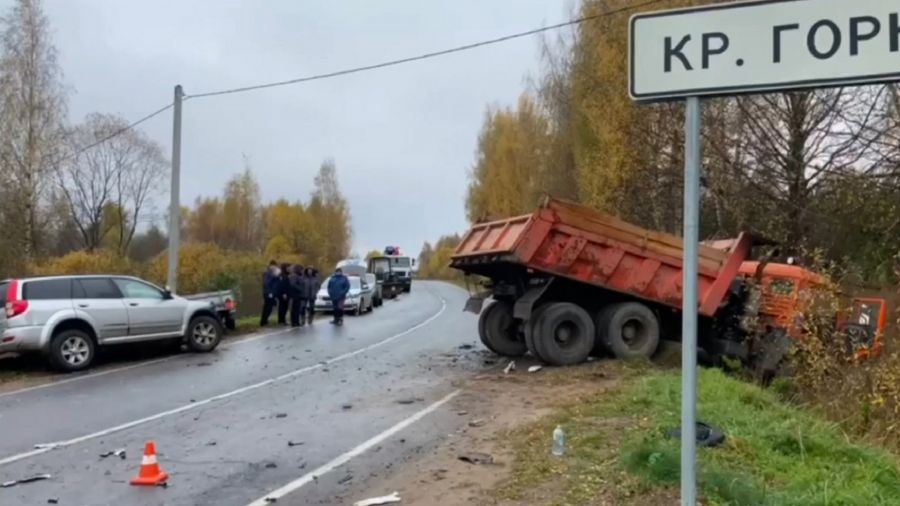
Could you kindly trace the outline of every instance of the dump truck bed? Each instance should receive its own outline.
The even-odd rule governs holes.
[[[682,306],[683,242],[679,237],[642,228],[584,206],[550,198],[534,213],[473,226],[465,235],[452,257],[451,266],[467,273],[489,276],[492,272],[515,265],[585,283],[678,309]],[[727,250],[705,245],[699,245],[699,314],[713,316],[726,295],[743,262],[749,254],[753,239],[743,232],[736,240],[727,242]]]

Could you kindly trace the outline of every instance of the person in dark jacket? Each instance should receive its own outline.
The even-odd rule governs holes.
[[[267,326],[269,318],[277,302],[278,276],[279,275],[277,262],[272,260],[262,276],[262,284],[263,306],[260,319],[260,326]]]
[[[313,320],[315,308],[315,303],[320,285],[317,271],[311,267],[307,267],[304,274],[307,285],[305,314],[301,318],[305,316],[309,324],[313,325]]]
[[[332,303],[334,318],[331,323],[338,325],[343,325],[343,315],[345,299],[350,290],[350,286],[349,279],[345,276],[339,267],[329,280],[327,290]]]
[[[308,288],[306,279],[303,274],[303,267],[299,265],[294,265],[289,276],[290,290],[290,319],[292,327],[296,327],[303,326],[305,322],[305,303],[307,299]]]
[[[278,295],[278,325],[287,325],[287,317],[290,305],[290,282],[289,278],[290,272],[290,265],[285,263],[281,265],[280,273],[278,280],[277,297]]]

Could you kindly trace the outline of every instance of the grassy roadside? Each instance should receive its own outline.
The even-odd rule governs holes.
[[[700,376],[698,419],[722,427],[728,436],[722,448],[700,450],[699,485],[705,504],[722,506],[877,505],[897,504],[900,496],[900,473],[897,456],[850,440],[837,427],[813,413],[779,401],[774,394],[728,377],[717,370],[704,370]],[[515,431],[507,436],[515,456],[511,476],[496,492],[498,498],[525,504],[595,505],[667,505],[677,501],[679,473],[679,441],[667,439],[664,432],[680,423],[680,378],[676,373],[648,369],[627,371],[619,389],[588,396],[540,422]],[[562,460],[551,457],[548,451],[550,433],[560,423],[568,435],[568,453]]]

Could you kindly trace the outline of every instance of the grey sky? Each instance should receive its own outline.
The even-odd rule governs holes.
[[[263,199],[307,199],[316,168],[325,157],[334,157],[353,214],[354,250],[360,253],[395,243],[416,255],[423,241],[466,229],[463,201],[479,128],[487,104],[511,104],[527,86],[524,77],[538,68],[538,38],[527,38],[423,62],[307,84],[185,102],[184,119],[182,203],[192,203],[197,196],[219,194],[225,180],[240,169],[245,153],[259,178]],[[441,49],[567,20],[569,3],[558,0],[189,0],[45,0],[67,85],[71,87],[70,116],[76,122],[92,111],[112,112],[134,120],[171,101],[173,84],[181,83],[188,94],[313,74]],[[171,150],[171,112],[147,122],[142,129]],[[4,11],[11,0],[0,0]]]

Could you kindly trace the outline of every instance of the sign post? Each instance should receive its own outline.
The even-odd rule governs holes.
[[[641,102],[685,100],[684,234],[682,336],[682,390],[681,505],[696,506],[696,438],[687,436],[695,434],[697,391],[698,274],[701,112],[700,96],[719,96],[900,81],[900,3],[896,0],[867,0],[861,3],[842,0],[761,0],[638,14],[631,17],[629,36],[629,93],[634,100]]]

